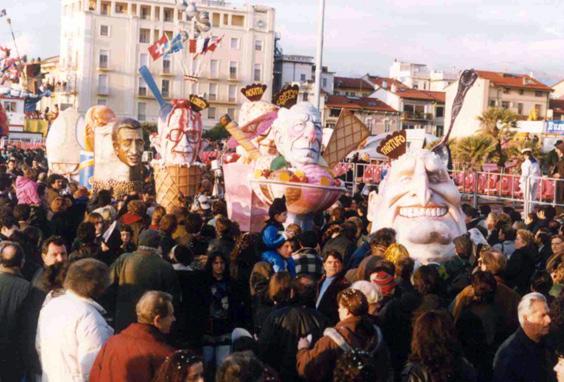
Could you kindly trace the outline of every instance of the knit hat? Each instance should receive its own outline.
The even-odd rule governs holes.
[[[138,244],[140,246],[155,248],[155,249],[159,247],[161,242],[161,236],[159,232],[155,230],[147,229],[142,232],[139,237]]]
[[[375,284],[379,286],[384,296],[389,296],[393,291],[396,286],[396,282],[394,276],[388,273],[383,271],[373,273],[370,277],[370,281]]]
[[[275,198],[269,208],[269,216],[272,220],[275,216],[275,215],[280,214],[287,211],[285,195],[281,198]]]

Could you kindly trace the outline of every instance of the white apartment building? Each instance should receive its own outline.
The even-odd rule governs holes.
[[[390,68],[389,77],[399,81],[405,85],[413,89],[437,91],[443,91],[449,85],[457,80],[457,73],[453,71],[430,70],[426,64],[421,64],[402,62],[395,59]]]
[[[301,101],[307,101],[312,102],[314,95],[315,71],[314,57],[310,56],[296,55],[279,55],[275,60],[275,71],[277,78],[275,78],[274,92],[278,92],[282,87],[288,84],[298,84],[300,88],[299,96]],[[334,73],[329,71],[324,65],[321,75],[321,90],[322,94],[333,94],[334,86]]]
[[[137,71],[141,65],[148,65],[165,99],[186,98],[192,93],[201,95],[210,102],[210,107],[203,112],[204,127],[213,127],[220,116],[227,113],[237,118],[238,109],[243,101],[240,89],[253,82],[265,83],[268,87],[264,99],[271,99],[274,47],[274,28],[275,12],[273,8],[258,5],[234,6],[222,1],[201,0],[197,2],[198,11],[208,11],[212,27],[207,36],[224,37],[216,51],[206,53],[201,60],[197,84],[186,80],[183,74],[192,74],[193,56],[186,47],[183,51],[155,61],[149,55],[148,48],[165,33],[170,39],[183,29],[191,35],[190,24],[181,11],[175,7],[175,0],[61,0],[61,38],[59,68],[60,82],[67,86],[56,95],[61,101],[61,109],[73,105],[83,114],[91,105],[102,104],[110,106],[118,116],[134,117],[142,121],[156,121],[160,108]]]
[[[509,109],[516,113],[522,121],[526,119],[531,115],[536,114],[538,120],[546,119],[549,106],[549,97],[552,89],[529,75],[523,74],[515,74],[477,70],[478,78],[466,95],[464,104],[458,115],[453,128],[452,137],[462,137],[472,135],[480,129],[480,123],[478,118],[482,113],[490,108],[502,108]],[[457,92],[458,84],[454,83],[447,87],[445,91],[446,95],[445,121],[450,121],[453,102]]]

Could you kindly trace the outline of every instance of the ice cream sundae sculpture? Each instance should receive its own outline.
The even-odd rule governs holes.
[[[202,146],[202,126],[201,111],[209,106],[207,101],[198,96],[192,95],[187,99],[174,99],[170,104],[166,103],[161,108],[158,124],[158,133],[152,137],[151,142],[159,155],[151,163],[154,170],[157,202],[169,211],[183,204],[183,197],[194,195],[197,191],[200,181],[202,170],[197,160]]]
[[[233,138],[230,142],[231,147],[238,145],[237,149],[240,154],[238,161],[252,167],[249,181],[256,196],[269,206],[274,198],[285,196],[290,220],[306,227],[310,226],[313,213],[324,210],[333,204],[344,190],[339,180],[334,178],[321,154],[322,146],[322,133],[320,113],[313,105],[305,102],[296,103],[298,92],[297,87],[286,87],[279,94],[273,104],[260,100],[267,86],[259,84],[253,84],[241,90],[248,100],[241,108],[239,124],[232,122],[228,116],[223,116],[222,121]],[[224,172],[229,170],[224,165]]]
[[[379,187],[379,193],[373,192],[369,195],[368,218],[372,223],[372,232],[385,227],[396,229],[398,243],[405,245],[413,259],[420,264],[427,264],[431,262],[442,262],[455,254],[453,239],[467,232],[461,207],[461,195],[447,171],[450,158],[447,142],[457,116],[461,109],[466,94],[477,78],[476,72],[468,69],[462,73],[459,81],[457,94],[454,100],[449,129],[439,144],[432,150],[421,149],[405,152],[405,139],[403,140],[404,146],[396,145],[400,140],[398,132],[391,135],[379,146],[378,151],[389,156],[393,160],[390,169]]]

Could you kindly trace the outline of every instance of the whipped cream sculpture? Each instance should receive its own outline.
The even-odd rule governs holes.
[[[392,162],[390,169],[379,187],[379,193],[371,192],[369,196],[368,211],[368,220],[372,222],[372,232],[384,227],[393,228],[397,233],[397,240],[407,248],[411,257],[420,264],[427,264],[431,262],[443,262],[455,253],[453,239],[465,233],[466,229],[463,213],[461,209],[461,195],[448,173],[444,158],[428,150],[418,150],[405,153]]]
[[[203,129],[201,111],[208,107],[208,101],[198,96],[192,95],[187,99],[175,99],[161,107],[157,134],[151,138],[151,142],[157,153],[157,157],[150,163],[154,170],[157,199],[158,203],[170,211],[175,207],[184,205],[183,197],[195,195],[199,185],[202,169],[198,159],[202,145],[202,135]]]
[[[50,173],[54,173],[66,176],[74,176],[78,174],[81,147],[77,138],[77,127],[80,122],[80,114],[73,108],[67,108],[59,114],[52,124],[48,132],[45,143],[49,169]]]
[[[286,87],[278,94],[273,105],[260,100],[266,86],[258,84],[253,84],[241,90],[249,101],[242,105],[240,118],[241,128],[226,116],[221,119],[235,140],[245,152],[239,157],[239,162],[248,163],[253,167],[251,182],[254,192],[259,199],[269,206],[276,197],[285,196],[291,222],[296,222],[307,228],[311,225],[312,213],[326,209],[337,200],[342,190],[339,181],[335,179],[321,156],[322,142],[322,133],[320,113],[314,106],[306,102],[296,103],[298,94],[297,86]]]

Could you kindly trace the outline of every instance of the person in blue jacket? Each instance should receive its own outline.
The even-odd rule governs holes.
[[[261,234],[262,240],[266,250],[262,254],[262,260],[271,264],[275,272],[287,271],[295,278],[295,266],[291,256],[292,250],[290,241],[288,241],[290,238],[283,225],[287,218],[287,211],[285,197],[274,199],[269,209],[269,218]]]

